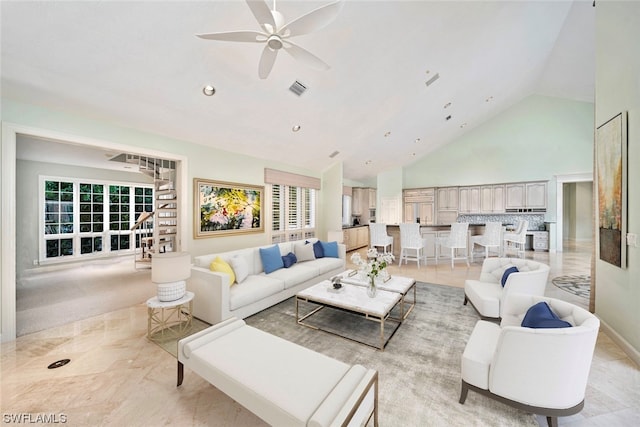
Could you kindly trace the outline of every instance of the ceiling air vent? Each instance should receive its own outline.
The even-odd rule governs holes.
[[[426,83],[425,83],[427,87],[434,83],[435,81],[439,79],[439,73],[436,73],[435,75],[428,80],[427,79]]]
[[[296,80],[290,87],[289,90],[296,94],[296,95],[301,96],[306,90],[307,89],[305,85],[300,82]]]
[[[335,151],[328,156],[331,158],[333,158],[339,154],[339,151]]]

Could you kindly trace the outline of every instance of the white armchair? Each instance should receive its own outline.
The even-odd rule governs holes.
[[[509,296],[509,302],[500,325],[482,320],[478,321],[466,345],[462,358],[461,368],[462,384],[459,402],[464,405],[469,389],[509,405],[528,412],[546,416],[549,427],[557,427],[557,417],[576,414],[583,408],[587,382],[600,324],[598,318],[584,309],[560,300],[529,295],[516,294]],[[573,327],[557,328],[532,328],[520,326],[523,318],[529,307],[541,301],[546,301],[559,318],[570,323]]]
[[[386,248],[390,247],[389,253],[393,253],[393,237],[387,234],[387,225],[382,223],[369,223],[370,239],[370,247],[372,248],[383,247],[383,252],[387,252]]]
[[[464,305],[470,303],[483,319],[496,319],[501,317],[503,309],[507,296],[512,293],[517,293],[543,296],[545,290],[550,269],[548,265],[533,260],[513,258],[485,258],[479,280],[467,279],[464,286],[465,292]],[[505,270],[514,265],[519,271],[508,275],[504,287],[501,283]]]

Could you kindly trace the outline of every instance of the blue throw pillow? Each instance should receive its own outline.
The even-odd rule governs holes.
[[[314,254],[316,259],[318,258],[322,258],[325,256],[324,253],[323,247],[321,242],[319,240],[314,243],[313,244]]]
[[[535,328],[558,328],[573,327],[570,323],[562,320],[556,315],[545,301],[542,301],[530,307],[525,315],[521,324],[522,327]]]
[[[284,268],[288,268],[290,267],[297,262],[297,258],[295,254],[291,252],[290,251],[287,255],[283,256],[282,257]]]
[[[320,242],[322,247],[323,251],[325,257],[330,257],[337,258],[339,257],[338,252],[338,245],[336,241],[332,241],[334,242]]]
[[[278,246],[274,244],[274,246],[266,248],[259,248],[261,258],[265,273],[270,273],[284,267],[284,265],[280,251]]]
[[[517,267],[513,266],[508,268],[504,271],[501,281],[502,288],[503,287],[504,287],[507,281],[508,277],[511,273],[514,273],[519,271]]]

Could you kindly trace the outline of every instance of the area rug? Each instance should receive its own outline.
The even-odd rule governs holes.
[[[463,289],[459,288],[422,283],[417,283],[417,302],[415,308],[390,340],[384,352],[328,333],[296,324],[295,315],[295,300],[291,298],[244,320],[250,325],[350,364],[359,364],[378,370],[380,381],[379,408],[380,425],[385,427],[402,426],[538,426],[535,416],[515,409],[470,391],[464,406],[458,403],[460,388],[460,361],[465,345],[478,317],[472,307],[463,305]],[[356,322],[346,317],[339,321],[337,314],[333,313],[334,321],[342,322],[353,333],[357,333]]]
[[[560,276],[552,279],[552,283],[557,287],[565,291],[586,299],[590,299],[591,275],[566,275],[564,276]]]

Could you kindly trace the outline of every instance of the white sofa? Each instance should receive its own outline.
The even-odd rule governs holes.
[[[518,293],[543,296],[545,290],[550,269],[548,265],[533,260],[514,258],[487,258],[484,260],[479,280],[467,279],[464,286],[465,292],[464,306],[469,301],[483,319],[500,319],[507,297],[512,293]],[[514,265],[519,271],[509,275],[503,288],[501,282],[505,269]]]
[[[462,385],[459,403],[464,404],[469,389],[525,411],[546,416],[549,427],[557,426],[557,417],[575,414],[583,408],[587,382],[600,324],[599,319],[588,311],[564,301],[532,295],[512,294],[503,312],[501,324],[480,320],[474,328],[463,352],[461,369]],[[540,301],[546,301],[553,312],[562,320],[570,323],[573,327],[549,328],[521,327],[523,318],[529,308]]]
[[[184,380],[184,365],[272,426],[309,426],[318,427],[367,425],[372,417],[374,426],[378,427],[378,372],[359,365],[350,365],[247,325],[241,320],[232,318],[178,341],[178,387]]]
[[[346,245],[337,243],[339,257],[325,257],[296,263],[289,268],[282,268],[268,274],[265,273],[258,247],[249,248],[226,252],[203,255],[194,257],[194,264],[191,270],[191,276],[187,283],[187,289],[195,294],[193,305],[193,316],[211,324],[215,324],[232,317],[245,318],[280,302],[294,295],[301,290],[345,271]],[[248,266],[249,274],[246,279],[231,286],[229,274],[211,271],[210,265],[218,256],[227,261],[236,256],[242,257]],[[277,244],[282,256],[286,255],[290,252],[295,252],[295,245],[304,245],[306,241],[316,243],[316,238]],[[274,245],[268,245],[261,248],[267,248]]]

